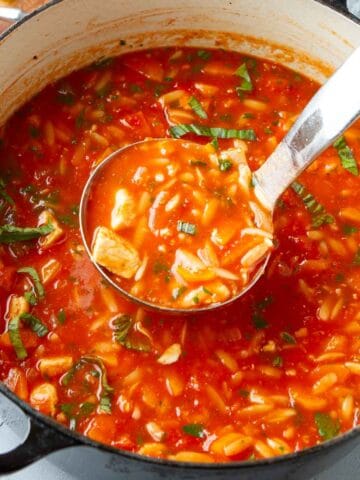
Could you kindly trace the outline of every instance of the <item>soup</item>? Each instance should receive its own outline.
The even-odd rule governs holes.
[[[124,300],[100,276],[86,254],[78,229],[78,210],[82,189],[93,168],[119,147],[148,138],[175,136],[204,146],[218,144],[220,151],[235,148],[239,140],[251,170],[258,168],[277,145],[319,85],[278,64],[228,51],[184,48],[164,48],[125,54],[119,58],[102,60],[47,87],[10,119],[1,130],[0,247],[0,379],[21,399],[70,428],[106,444],[145,455],[185,461],[219,462],[265,458],[297,451],[329,439],[359,424],[360,384],[360,252],[359,248],[360,194],[356,157],[360,156],[360,126],[353,126],[300,177],[279,200],[274,215],[274,247],[265,275],[244,297],[221,311],[181,318],[146,311]],[[166,294],[174,275],[161,261],[151,266]],[[252,131],[248,138],[229,138],[229,132]]]
[[[213,145],[202,145],[183,141],[155,140],[137,144],[120,152],[103,164],[96,173],[84,208],[86,212],[85,228],[87,237],[86,244],[92,243],[92,257],[96,262],[110,271],[115,282],[129,293],[155,305],[163,305],[173,308],[191,309],[213,304],[224,303],[246,288],[273,247],[271,213],[256,195],[252,183],[252,175],[245,158],[246,146],[242,141],[235,141],[236,147],[218,152]]]

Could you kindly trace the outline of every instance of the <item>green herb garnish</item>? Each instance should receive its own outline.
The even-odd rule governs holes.
[[[206,112],[203,108],[201,104],[197,98],[193,96],[189,99],[188,104],[192,109],[197,116],[203,119],[207,119],[208,117]]]
[[[187,434],[188,435],[198,438],[204,438],[205,436],[204,426],[201,424],[187,424],[182,427],[183,432]]]
[[[330,224],[334,222],[333,216],[327,213],[323,205],[318,202],[312,194],[308,192],[306,188],[299,182],[292,182],[291,187],[294,191],[302,200],[306,208],[312,216],[312,226],[315,228],[325,224]]]
[[[207,163],[203,161],[199,160],[190,160],[190,165],[195,166],[203,167],[207,166]]]
[[[57,314],[57,319],[58,321],[62,326],[65,322],[66,318],[66,314],[64,309],[60,309]]]
[[[182,286],[181,287],[177,287],[173,289],[172,294],[172,296],[173,300],[177,300],[186,290],[186,287]]]
[[[13,199],[8,194],[5,189],[5,182],[0,177],[0,196],[10,205],[14,207],[15,205],[15,203]]]
[[[360,248],[359,248],[356,253],[353,259],[353,265],[360,266]]]
[[[45,294],[44,288],[41,282],[38,274],[36,270],[32,267],[23,267],[19,269],[18,268],[17,272],[20,273],[28,274],[32,279],[34,283],[34,286],[38,296],[40,299],[44,298]]]
[[[334,420],[328,414],[320,412],[321,413],[315,413],[314,417],[315,423],[317,427],[319,435],[325,440],[329,440],[337,436],[340,430],[340,425],[338,420]]]
[[[354,233],[356,233],[358,232],[358,228],[355,226],[346,224],[342,226],[342,230],[344,234],[344,235],[348,236]]]
[[[283,365],[283,360],[281,356],[276,356],[273,360],[272,365],[275,367],[282,367]]]
[[[139,332],[134,332],[133,328],[134,326],[134,320],[130,315],[126,314],[122,314],[115,318],[112,323],[114,328],[114,340],[123,346],[128,349],[142,352],[146,352],[150,351],[150,347],[148,339],[143,335]]]
[[[192,133],[199,136],[203,136],[226,139],[233,138],[237,138],[243,140],[256,140],[256,135],[253,129],[230,129],[219,127],[211,127],[203,126],[195,124],[181,124],[174,126],[169,129],[171,136],[175,138],[180,138],[189,133]]]
[[[281,335],[282,340],[286,343],[291,344],[295,344],[297,343],[295,338],[290,334],[287,332],[281,332],[280,337]]]
[[[237,87],[237,90],[248,92],[251,92],[253,89],[252,81],[248,72],[246,63],[244,63],[236,70],[235,75],[239,76],[242,80],[241,84]]]
[[[28,313],[24,313],[19,316],[14,317],[9,321],[8,330],[10,341],[14,348],[16,354],[19,359],[24,359],[27,357],[27,353],[26,349],[23,344],[20,333],[20,322],[23,321],[40,337],[45,336],[48,332],[48,328],[36,317]]]
[[[203,50],[198,50],[197,52],[197,56],[201,58],[201,59],[206,61],[210,59],[211,57],[211,53],[207,51]]]
[[[230,159],[225,159],[219,158],[218,160],[219,170],[222,172],[226,172],[231,169],[231,168],[233,164]]]
[[[105,413],[111,413],[111,400],[110,396],[113,392],[113,388],[109,384],[107,380],[107,374],[105,366],[103,362],[99,357],[90,355],[86,355],[81,357],[62,378],[61,381],[62,384],[67,387],[73,379],[77,371],[87,365],[93,365],[98,368],[96,376],[100,379],[100,389],[99,406],[99,410]]]
[[[180,220],[178,220],[177,225],[177,231],[191,235],[196,235],[197,231],[196,225],[191,223]]]
[[[4,243],[8,244],[21,241],[25,241],[38,238],[49,233],[53,231],[54,227],[49,224],[33,228],[29,227],[24,228],[11,225],[0,226],[0,243]]]
[[[254,312],[252,316],[252,320],[253,324],[256,329],[263,329],[268,327],[268,323],[261,313],[258,312]]]
[[[342,136],[338,139],[337,139],[333,145],[335,149],[336,149],[342,165],[344,169],[345,169],[353,175],[358,177],[359,172],[357,163],[352,151],[346,142],[345,138]]]

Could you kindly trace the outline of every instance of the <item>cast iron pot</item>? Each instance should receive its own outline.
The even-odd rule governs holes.
[[[346,13],[344,2],[308,0],[234,0],[230,1],[220,0],[184,0],[177,2],[162,0],[133,0],[129,2],[122,0],[53,0],[28,16],[13,10],[14,19],[21,20],[0,36],[0,125],[4,122],[13,112],[48,83],[101,57],[114,55],[133,49],[169,45],[219,46],[266,57],[283,63],[321,81],[360,44],[360,26],[356,19]],[[0,455],[0,475],[18,470],[55,451],[77,446],[76,458],[86,463],[88,470],[102,479],[162,479],[170,477],[174,479],[237,479],[241,480],[298,479],[304,480],[324,470],[346,455],[360,443],[360,427],[356,428],[332,440],[299,452],[270,459],[222,464],[183,463],[149,458],[108,447],[73,432],[34,410],[0,383],[0,438],[14,431],[23,442],[10,452]]]

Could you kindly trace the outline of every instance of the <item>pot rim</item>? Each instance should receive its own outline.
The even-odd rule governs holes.
[[[8,398],[32,419],[44,426],[55,430],[66,437],[77,442],[72,446],[85,446],[94,448],[116,456],[122,456],[130,460],[146,463],[150,465],[157,465],[163,467],[179,468],[187,470],[193,469],[202,470],[215,470],[220,468],[228,471],[241,469],[242,470],[250,469],[254,467],[265,467],[268,465],[276,465],[301,458],[320,453],[323,449],[333,448],[356,437],[360,437],[360,425],[355,427],[350,430],[331,439],[311,447],[287,454],[256,460],[225,462],[204,463],[196,462],[183,462],[147,456],[113,447],[91,439],[83,434],[73,431],[31,407],[28,403],[16,396],[12,391],[8,389],[4,383],[0,382],[0,392]],[[0,44],[19,27],[24,23],[29,21],[34,17],[43,12],[63,2],[65,0],[49,0],[47,3],[35,9],[20,20],[12,25],[0,34]],[[335,0],[331,0],[330,4],[325,0],[310,0],[318,3],[348,18],[352,21],[360,26],[360,20],[347,10],[345,4]]]

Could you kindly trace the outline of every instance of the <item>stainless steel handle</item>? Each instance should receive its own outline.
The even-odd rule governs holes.
[[[345,129],[360,116],[360,48],[357,48],[352,54],[316,94],[311,100],[288,133],[269,158],[254,174],[255,183],[259,186],[269,204],[269,208],[273,208],[277,199],[292,182],[313,160],[318,155],[343,133]]]
[[[0,7],[0,20],[3,20],[10,23],[14,23],[24,18],[27,14],[22,10],[18,8],[2,7]]]

